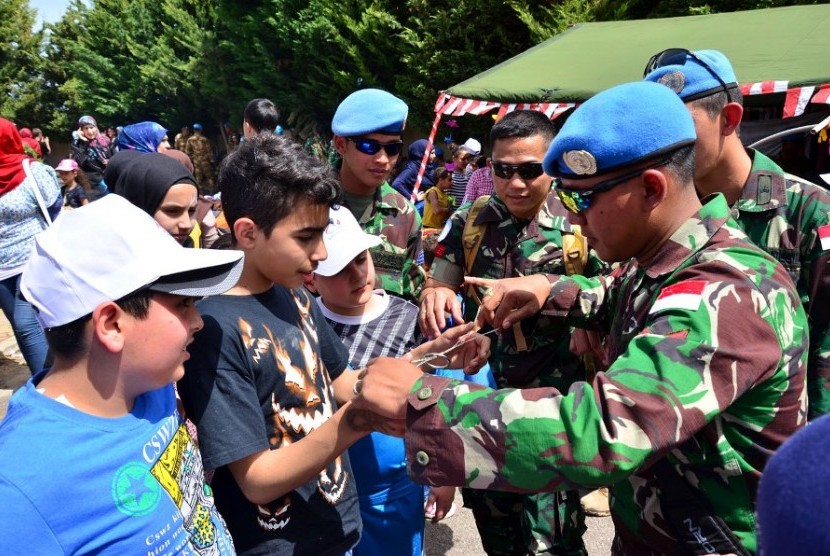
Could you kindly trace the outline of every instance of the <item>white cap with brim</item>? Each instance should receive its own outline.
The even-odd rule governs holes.
[[[91,314],[101,303],[117,300],[143,289],[185,296],[201,297],[225,292],[236,284],[242,271],[243,252],[234,250],[209,250],[184,248],[150,216],[120,196],[110,195],[99,200],[62,215],[45,231],[36,238],[35,247],[23,271],[20,285],[23,295],[36,308],[41,325],[45,328],[61,326]]]
[[[318,264],[315,273],[326,277],[335,275],[345,268],[353,259],[366,250],[378,245],[382,242],[381,238],[364,232],[355,218],[347,207],[330,208],[330,221],[323,235],[323,239],[328,255],[326,259]]]

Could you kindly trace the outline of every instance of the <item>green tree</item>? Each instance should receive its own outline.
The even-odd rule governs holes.
[[[40,77],[43,61],[40,55],[43,43],[43,31],[33,31],[36,14],[35,10],[31,9],[26,0],[0,0],[0,85],[2,92],[0,99],[0,114],[4,117],[24,126],[38,126],[44,116],[39,99],[40,90],[43,84]]]

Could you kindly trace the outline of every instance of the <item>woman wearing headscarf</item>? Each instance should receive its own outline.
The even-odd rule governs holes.
[[[120,151],[112,159],[104,175],[107,182],[113,184],[114,193],[120,195],[149,214],[171,235],[185,247],[189,247],[193,245],[189,236],[196,222],[194,218],[197,205],[198,191],[194,177],[179,161],[159,153],[144,153],[136,151]]]
[[[48,350],[43,332],[37,320],[34,308],[19,295],[19,277],[35,245],[35,237],[48,226],[50,221],[58,215],[62,204],[58,179],[53,169],[25,155],[21,137],[13,123],[0,117],[0,307],[11,324],[20,350],[33,375],[45,368],[48,356]]]
[[[95,118],[86,114],[79,119],[79,128],[74,136],[71,146],[71,158],[75,160],[86,174],[93,186],[99,189],[100,194],[108,194],[108,188],[103,177],[103,173],[114,151],[114,143],[105,135],[100,133]]]
[[[31,129],[24,127],[19,130],[20,135],[24,147],[24,151],[30,156],[39,160],[43,158],[43,152],[40,143],[35,139]]]
[[[117,146],[120,151],[131,150],[147,153],[158,152],[162,152],[170,148],[166,129],[156,122],[147,121],[125,126],[123,127],[117,138]]]

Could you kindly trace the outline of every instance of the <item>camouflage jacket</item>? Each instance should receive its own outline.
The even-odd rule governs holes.
[[[195,167],[198,166],[212,166],[213,158],[211,146],[209,140],[204,135],[194,134],[189,137],[185,143],[185,152],[191,159]]]
[[[380,236],[383,242],[370,250],[376,273],[376,286],[390,293],[412,300],[417,300],[425,278],[424,269],[419,265],[423,258],[421,243],[421,218],[412,204],[386,182],[376,191],[374,202],[358,220],[363,230],[367,233]]]
[[[470,276],[498,279],[542,273],[564,274],[562,236],[572,232],[565,211],[556,195],[550,195],[535,218],[529,222],[519,220],[512,216],[503,202],[494,194],[476,217],[476,224],[485,224],[484,233]],[[570,328],[560,320],[541,315],[521,323],[529,351],[518,352],[511,329],[493,339],[490,361],[491,368],[500,387],[518,387],[551,386],[565,389],[575,380],[584,379],[584,369],[579,359],[569,350]],[[437,246],[435,260],[430,271],[430,277],[458,288],[462,284],[466,266],[462,241],[464,229],[472,203],[467,203],[454,213]],[[465,321],[473,320],[478,309],[478,300],[465,289]],[[605,266],[594,253],[590,253],[584,274],[593,276]]]
[[[732,215],[738,225],[752,241],[779,261],[787,270],[795,283],[810,322],[810,348],[807,376],[809,418],[813,419],[829,412],[830,406],[830,225],[830,191],[792,175],[788,175],[775,163],[760,152],[748,151],[753,160],[751,174],[743,189],[741,197],[734,205]],[[823,244],[818,234],[822,227],[827,237]]]
[[[755,246],[728,219],[730,209],[719,194],[674,232],[646,269],[628,262],[609,275],[594,278],[552,276],[551,292],[542,312],[577,323],[593,320],[603,322],[610,335],[613,364],[590,383],[576,382],[566,394],[551,388],[496,391],[442,377],[426,376],[417,382],[408,398],[406,445],[411,477],[418,482],[526,492],[612,484],[611,508],[616,530],[615,554],[680,554],[677,539],[668,527],[659,501],[660,485],[651,466],[659,459],[668,462],[669,470],[683,472],[684,482],[720,516],[750,552],[756,550],[754,503],[762,468],[774,450],[806,422],[807,320],[792,282],[783,267]]]

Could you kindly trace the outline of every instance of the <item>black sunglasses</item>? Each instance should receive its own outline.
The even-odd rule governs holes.
[[[516,172],[523,179],[533,179],[538,177],[544,173],[543,165],[538,162],[527,162],[516,165],[493,161],[491,162],[494,174],[498,177],[504,179],[511,179]]]
[[[652,56],[646,65],[643,75],[644,78],[656,69],[667,66],[674,65],[684,66],[687,61],[687,56],[694,60],[711,74],[719,83],[728,100],[731,101],[730,88],[717,72],[705,61],[689,50],[680,48],[671,48],[658,53]],[[699,95],[695,95],[695,98],[685,98],[684,103],[709,94]]]
[[[579,214],[590,208],[592,195],[598,193],[605,192],[642,174],[649,169],[653,169],[666,164],[671,160],[667,158],[658,161],[648,166],[631,171],[615,178],[599,182],[595,186],[588,189],[572,189],[563,187],[560,177],[553,180],[553,187],[558,197],[566,209],[575,214]]]
[[[367,155],[376,155],[382,148],[388,156],[396,156],[400,154],[403,146],[403,142],[399,140],[386,143],[381,143],[378,141],[371,139],[359,137],[350,137],[346,140],[353,142],[355,144],[355,148],[360,152]]]

